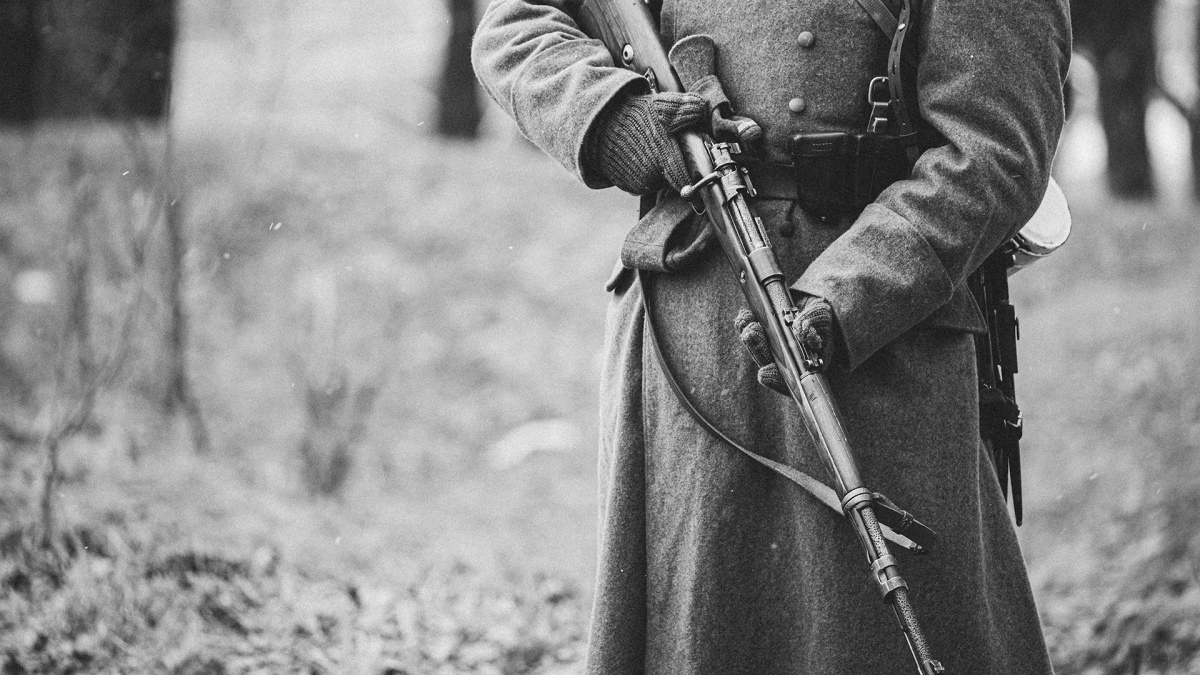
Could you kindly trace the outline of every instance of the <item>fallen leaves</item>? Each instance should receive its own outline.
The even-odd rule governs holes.
[[[582,657],[585,613],[576,588],[567,581],[543,575],[514,573],[499,579],[486,576],[461,563],[427,569],[399,588],[367,587],[333,578],[311,576],[285,564],[257,565],[253,560],[276,557],[256,550],[245,560],[207,551],[174,548],[162,542],[147,542],[106,558],[81,549],[62,562],[61,581],[45,584],[38,570],[7,557],[11,578],[20,573],[26,581],[7,584],[0,594],[0,653],[5,654],[2,673],[165,672],[175,675],[216,675],[263,672],[345,673],[532,673],[577,663]],[[26,550],[22,557],[32,559],[40,553]]]

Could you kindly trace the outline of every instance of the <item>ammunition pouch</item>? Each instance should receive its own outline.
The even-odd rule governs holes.
[[[795,199],[806,212],[818,217],[856,216],[888,186],[909,176],[912,168],[907,151],[911,143],[899,137],[872,133],[823,132],[795,135],[789,141],[789,150],[793,157],[793,164],[787,165],[761,163],[747,166],[759,198]]]
[[[872,133],[823,132],[794,135],[788,143],[797,173],[798,189],[797,199],[802,207],[819,216],[857,215],[889,185],[910,175],[912,167],[905,152],[908,144],[898,137]]]

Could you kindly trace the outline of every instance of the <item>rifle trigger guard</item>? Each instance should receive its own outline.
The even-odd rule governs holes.
[[[649,83],[652,93],[659,93],[659,87],[657,77],[652,69],[647,68],[647,69],[643,75]]]

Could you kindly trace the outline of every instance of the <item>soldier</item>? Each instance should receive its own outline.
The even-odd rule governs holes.
[[[850,139],[871,123],[870,82],[885,72],[891,42],[880,8],[896,17],[900,0],[799,0],[668,0],[652,3],[665,45],[706,34],[716,49],[677,66],[685,85],[700,84],[706,96],[655,94],[644,77],[616,67],[602,43],[585,38],[574,17],[579,0],[492,0],[477,32],[472,61],[485,88],[531,140],[593,188],[613,186],[658,199],[628,235],[613,279],[602,387],[600,560],[587,663],[588,673],[757,674],[911,673],[913,663],[893,618],[864,574],[862,553],[844,519],[785,481],[722,444],[690,414],[669,379],[712,426],[763,454],[819,476],[824,472],[791,402],[755,382],[762,375],[739,343],[747,323],[732,321],[746,303],[723,257],[677,192],[689,179],[671,134],[689,124],[722,126],[734,110],[759,124],[750,170],[760,191],[754,207],[765,223],[795,295],[832,366],[827,371],[866,482],[920,516],[942,535],[931,554],[900,560],[933,651],[950,674],[1051,673],[1027,574],[992,464],[980,444],[973,335],[984,330],[979,311],[964,285],[966,276],[1033,214],[1046,187],[1063,119],[1062,89],[1071,50],[1066,0],[1015,0],[1002,6],[980,0],[923,0],[914,7],[907,88],[918,138],[869,152],[848,141],[821,156],[800,152],[810,134],[833,132]]]

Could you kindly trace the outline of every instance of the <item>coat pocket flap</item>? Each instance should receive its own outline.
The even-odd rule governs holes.
[[[675,194],[659,194],[657,202],[633,227],[626,236],[621,253],[621,262],[625,267],[658,272],[671,272],[680,270],[705,247],[710,239],[705,221],[697,217],[690,203]]]

